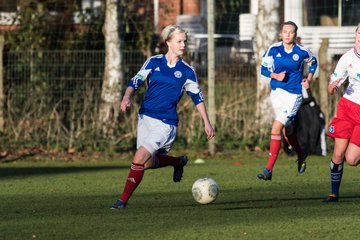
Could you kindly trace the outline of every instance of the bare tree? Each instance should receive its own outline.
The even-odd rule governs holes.
[[[329,39],[327,38],[323,38],[319,50],[319,57],[318,55],[319,64],[318,62],[319,68],[319,85],[320,105],[322,110],[325,116],[325,122],[328,123],[329,121],[329,105],[328,100],[329,98],[327,89],[328,83],[328,77],[330,74],[331,68],[327,58],[329,45]]]
[[[279,23],[279,0],[259,0],[256,30],[256,49],[257,75],[257,117],[260,129],[263,129],[264,126],[271,124],[273,112],[272,111],[269,94],[270,92],[269,78],[263,77],[260,72],[261,64],[261,60],[264,53],[268,47],[272,44],[277,41],[278,37]]]
[[[121,0],[106,0],[105,21],[103,31],[105,39],[105,65],[101,97],[101,101],[99,109],[99,121],[104,135],[111,135],[115,126],[119,114],[120,104],[120,100],[123,83],[122,63],[121,42],[119,33],[120,23],[119,19],[120,3]]]
[[[4,132],[4,127],[5,123],[4,118],[4,102],[5,98],[4,97],[4,88],[3,69],[3,52],[5,40],[3,35],[0,35],[0,133]]]

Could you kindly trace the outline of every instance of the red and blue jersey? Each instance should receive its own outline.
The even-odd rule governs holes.
[[[310,50],[298,44],[294,44],[293,48],[290,50],[286,50],[282,42],[278,42],[271,45],[264,54],[262,59],[261,68],[261,74],[267,77],[270,77],[271,72],[277,73],[286,72],[285,77],[283,81],[279,81],[275,79],[271,79],[270,86],[272,90],[279,88],[283,89],[291,93],[297,94],[301,94],[302,90],[302,86],[301,84],[303,77],[304,68],[304,64],[308,64],[308,73],[314,74],[317,68],[317,60],[312,54]]]
[[[148,86],[138,114],[143,114],[162,121],[168,124],[175,125],[177,126],[178,122],[177,105],[185,90],[195,104],[196,105],[204,101],[201,88],[199,86],[195,71],[196,70],[180,58],[174,66],[170,67],[164,54],[153,56],[147,59],[141,69],[131,80],[128,85],[132,87],[136,90],[148,79]]]

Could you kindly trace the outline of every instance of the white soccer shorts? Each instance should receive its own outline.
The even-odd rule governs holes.
[[[140,148],[142,146],[148,150],[152,155],[156,152],[159,152],[163,154],[167,154],[170,150],[176,137],[177,127],[173,125],[167,124],[157,119],[141,114],[139,114],[138,117],[137,140],[137,148]]]
[[[275,116],[275,120],[276,120],[284,124],[284,126],[287,126],[292,123],[301,105],[302,101],[302,94],[294,94],[284,90],[280,88],[276,88],[275,90],[272,90],[270,95],[271,101]]]

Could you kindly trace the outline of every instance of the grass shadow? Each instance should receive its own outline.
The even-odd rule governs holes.
[[[0,168],[0,179],[15,177],[24,176],[44,175],[59,174],[69,173],[92,172],[119,169],[127,169],[130,167],[128,166],[120,166],[112,165],[110,166],[102,166],[90,167],[92,166],[84,167],[12,167]]]

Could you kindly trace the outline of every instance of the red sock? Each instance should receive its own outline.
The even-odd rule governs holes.
[[[272,171],[273,168],[277,159],[281,146],[281,135],[279,134],[271,134],[270,149],[268,161],[266,168],[271,171]]]
[[[179,157],[167,156],[169,155],[156,154],[158,161],[155,167],[153,168],[160,168],[165,167],[170,165],[173,166],[178,166],[180,163],[180,159]]]
[[[145,165],[141,164],[132,163],[124,189],[123,193],[121,194],[120,199],[126,204],[133,193],[137,187],[140,183],[143,177],[144,173],[144,166]]]
[[[298,134],[294,133],[289,136],[287,136],[289,144],[293,147],[294,151],[296,152],[298,157],[302,157],[304,154],[303,150],[299,144],[297,137],[297,135]]]

